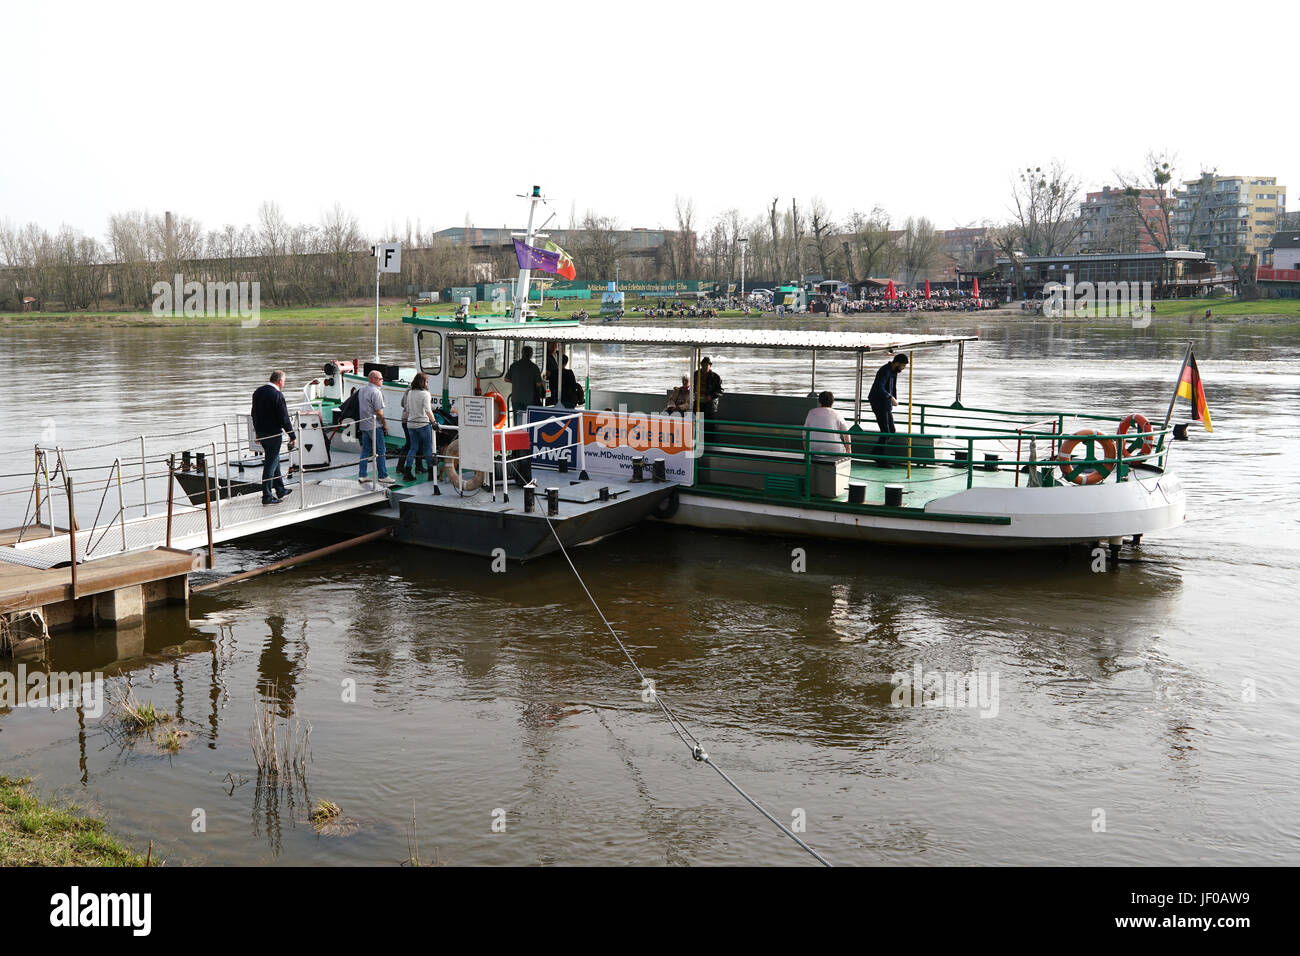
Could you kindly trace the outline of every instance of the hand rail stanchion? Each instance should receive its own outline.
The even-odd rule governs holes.
[[[55,537],[56,533],[55,528],[56,520],[54,510],[54,506],[51,477],[48,467],[48,458],[46,454],[42,452],[42,470],[46,483],[46,496],[50,511],[50,538]]]
[[[210,570],[214,565],[213,534],[211,499],[208,477],[208,461],[205,456],[202,468],[202,473],[205,495],[205,510],[207,537],[208,567]]]
[[[174,470],[175,458],[174,454],[168,456],[168,484],[165,546],[170,550],[172,542],[172,528],[174,481]]]
[[[302,455],[303,445],[301,423],[301,412],[295,412],[295,429],[299,485],[298,489],[299,497],[298,510],[305,510],[305,474]]]
[[[232,470],[229,445],[228,428],[228,423],[223,421],[222,425],[223,431],[223,443],[226,477],[226,496],[228,500],[232,498],[232,491],[231,482]]]
[[[42,509],[42,503],[40,483],[41,467],[41,453],[38,445],[34,445],[34,483],[35,513],[34,522],[37,527],[41,525]],[[53,516],[51,513],[51,524],[53,524]]]
[[[216,484],[215,493],[216,523],[218,528],[223,527],[222,522],[222,517],[219,474],[214,476]],[[208,467],[215,468],[216,456],[216,446],[215,441],[210,443],[211,451],[211,456],[205,459],[205,471],[204,475],[205,487],[210,483]]]
[[[114,467],[117,473],[117,478],[119,502],[119,520],[121,529],[122,547],[123,554],[127,551],[127,542],[125,526],[125,516],[122,486],[121,464],[120,459],[115,459]]]
[[[142,495],[144,503],[144,516],[149,517],[149,502],[147,486],[147,465],[145,436],[141,434],[140,441],[141,464],[142,470]]]
[[[967,437],[967,443],[968,447],[967,452],[967,489],[973,487],[973,464],[974,460],[973,455],[973,437]]]
[[[585,424],[584,413],[581,411],[576,411],[575,434],[577,438],[580,461],[580,474],[587,472],[587,466],[585,448],[586,443],[584,430]]]
[[[77,600],[77,563],[76,540],[76,524],[73,500],[73,483],[60,449],[58,453],[59,461],[63,468],[65,487],[67,498],[69,530],[71,586],[73,600]]]

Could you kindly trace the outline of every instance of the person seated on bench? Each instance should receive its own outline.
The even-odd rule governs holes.
[[[681,379],[681,385],[676,387],[671,390],[665,412],[669,413],[676,412],[684,414],[691,410],[690,386],[689,376],[683,375]]]
[[[804,428],[827,429],[847,433],[848,426],[844,418],[833,408],[834,396],[831,391],[823,391],[818,395],[819,406],[808,411],[804,424]],[[850,439],[847,434],[833,435],[828,432],[814,431],[808,433],[809,450],[817,457],[843,457],[852,453]]]

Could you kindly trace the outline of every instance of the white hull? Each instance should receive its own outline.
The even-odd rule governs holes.
[[[709,529],[749,533],[831,538],[839,540],[980,548],[1026,548],[1105,542],[1118,543],[1125,537],[1169,530],[1180,525],[1185,517],[1185,498],[1179,481],[1174,474],[1085,487],[1070,484],[1048,488],[973,488],[927,503],[926,517],[831,510],[704,495],[681,488],[680,506],[671,523]],[[974,523],[957,519],[945,520],[938,515],[960,515],[1010,519],[1008,523]]]

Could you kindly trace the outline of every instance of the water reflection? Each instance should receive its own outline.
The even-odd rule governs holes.
[[[1038,322],[985,328],[985,340],[967,351],[966,403],[1163,412],[1186,340],[1193,337],[1218,431],[1179,446],[1174,457],[1189,492],[1191,521],[1177,534],[1149,540],[1117,571],[1093,575],[1079,555],[972,555],[644,528],[577,551],[574,558],[602,608],[647,673],[730,772],[774,806],[809,808],[818,846],[839,863],[1031,862],[1184,863],[1192,843],[1225,862],[1292,863],[1297,766],[1290,760],[1298,707],[1280,692],[1243,704],[1240,683],[1246,676],[1288,687],[1300,679],[1286,594],[1299,569],[1293,477],[1300,463],[1288,422],[1300,392],[1300,329],[1184,326],[1123,330]],[[177,861],[391,864],[403,858],[413,803],[425,845],[460,863],[588,862],[723,863],[802,860],[698,767],[641,695],[639,684],[565,565],[547,560],[493,575],[483,562],[417,550],[369,548],[194,598],[191,607],[152,613],[143,628],[63,634],[31,665],[130,677],[139,694],[175,712],[196,737],[176,755],[121,744],[85,711],[0,710],[0,760],[52,790],[79,785],[78,799],[103,807],[115,828]],[[297,382],[315,375],[317,355],[334,355],[350,330],[265,330],[60,335],[0,329],[0,371],[71,361],[86,371],[87,407],[58,426],[65,445],[156,429],[156,407],[199,419],[247,396],[227,375],[194,378],[167,356],[238,369],[282,365]],[[892,707],[893,674],[923,670],[997,673],[1001,700],[996,720],[967,709]],[[312,759],[304,779],[260,778],[249,737],[263,703],[281,731],[310,722]],[[731,390],[807,391],[807,361],[736,349],[717,354]],[[675,380],[681,357],[635,348],[593,351],[592,385]],[[318,543],[292,534],[221,550],[217,575],[245,569]],[[344,839],[317,834],[305,817],[316,796],[376,824]],[[956,356],[926,353],[917,360],[917,397],[949,402]],[[1124,817],[1104,843],[1088,839],[1087,808],[1107,804]],[[851,394],[850,365],[819,359],[817,384]],[[495,840],[485,824],[495,806],[511,808],[509,837]],[[18,428],[0,441],[13,458],[37,438]],[[190,832],[191,808],[208,809],[208,834]],[[357,704],[340,701],[342,680],[356,681]],[[793,548],[805,549],[806,571],[792,570]]]

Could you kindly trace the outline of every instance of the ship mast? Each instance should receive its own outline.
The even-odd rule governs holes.
[[[516,322],[524,321],[528,301],[531,272],[531,268],[521,268],[516,284],[513,317]],[[533,185],[531,195],[519,195],[530,200],[528,223],[524,239],[525,245],[532,246],[535,237],[534,230],[534,221],[537,204],[543,201],[539,186]]]

